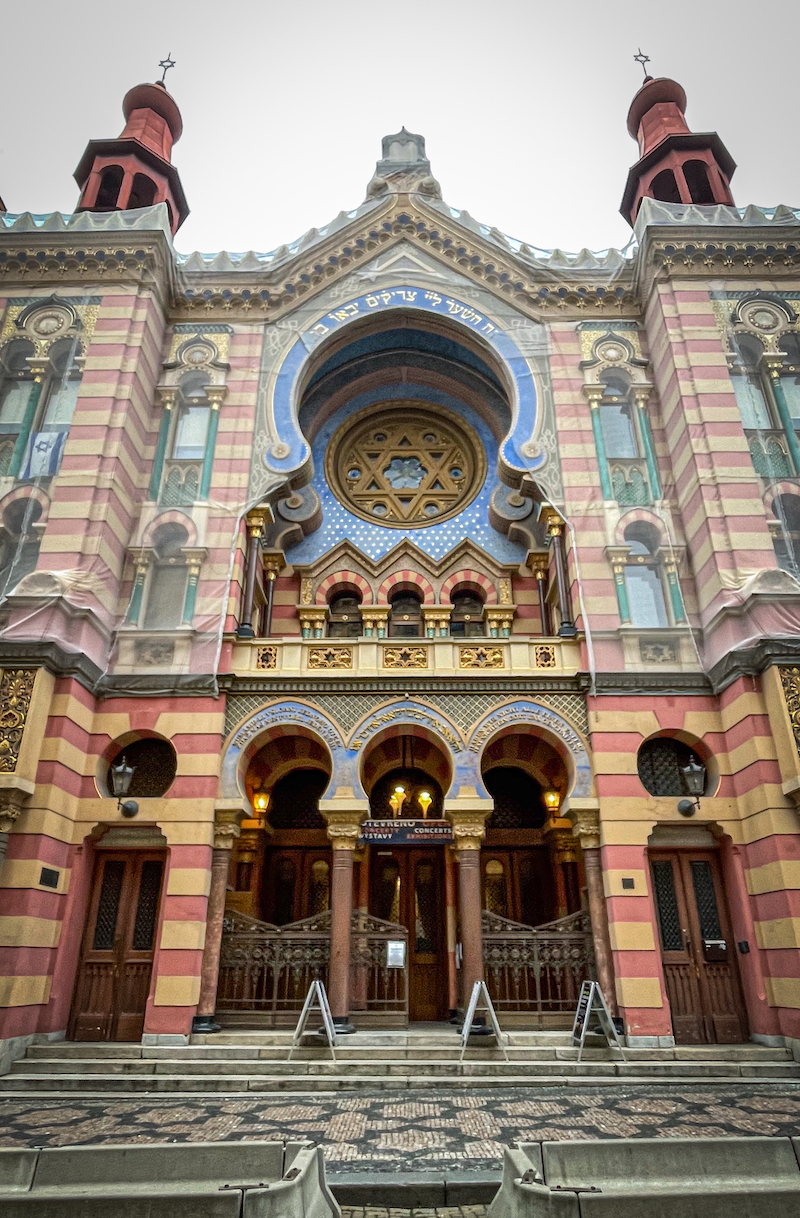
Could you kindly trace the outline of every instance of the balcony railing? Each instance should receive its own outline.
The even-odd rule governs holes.
[[[512,673],[531,671],[542,676],[574,674],[581,668],[580,644],[575,640],[529,636],[512,637],[505,639],[461,639],[448,637],[439,639],[305,639],[295,638],[236,640],[233,646],[232,667],[236,673],[274,673],[281,676],[329,673],[345,676],[386,676],[390,674],[464,675],[483,672]]]

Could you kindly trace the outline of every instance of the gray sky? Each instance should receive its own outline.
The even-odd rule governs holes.
[[[1,11],[3,122],[0,132],[0,192],[10,212],[72,211],[77,196],[72,174],[88,139],[116,136],[122,129],[121,100],[130,85],[157,78],[156,63],[170,51],[177,64],[166,80],[182,111],[185,133],[173,152],[192,212],[176,239],[179,250],[269,250],[361,203],[380,151],[380,137],[403,126],[422,134],[446,202],[532,245],[573,250],[625,244],[631,231],[617,212],[628,169],[638,153],[625,128],[626,111],[643,75],[632,57],[639,45],[651,56],[650,72],[680,80],[688,95],[687,121],[695,131],[718,130],[739,166],[732,186],[737,204],[800,205],[800,160],[796,133],[798,1],[764,4],[702,0],[651,3],[434,0],[401,3],[241,0],[210,4],[207,0],[79,0],[13,5],[7,0]]]

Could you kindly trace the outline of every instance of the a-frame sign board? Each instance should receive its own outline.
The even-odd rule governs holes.
[[[313,1010],[318,1010],[321,1016],[323,1027],[331,1052],[333,1061],[336,1061],[335,1049],[336,1039],[336,1034],[325,988],[321,980],[314,980],[310,985],[294,1034],[288,1058],[290,1061],[294,1050],[298,1047],[303,1037],[306,1033],[306,1025]]]
[[[625,1051],[611,1016],[601,989],[596,981],[583,980],[574,1019],[571,1043],[573,1047],[577,1046],[579,1050],[577,1060],[580,1061],[587,1032],[593,1015],[596,1021],[592,1031],[600,1031],[605,1037],[609,1047],[619,1049],[625,1059]]]
[[[505,1042],[499,1024],[494,1007],[484,981],[475,981],[461,1032],[461,1043],[460,1064],[462,1064],[475,1016],[478,1010],[486,1013],[497,1043],[503,1053],[505,1060],[509,1060]]]

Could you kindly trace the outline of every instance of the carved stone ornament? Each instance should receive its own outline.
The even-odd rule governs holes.
[[[428,668],[428,657],[427,648],[423,646],[388,646],[383,648],[383,668],[418,669]]]
[[[300,600],[302,605],[306,606],[312,604],[313,596],[313,584],[311,578],[303,578],[301,582],[301,595]]]
[[[174,645],[172,641],[154,640],[140,640],[135,643],[135,655],[136,663],[143,666],[168,666],[172,664],[174,652]]]
[[[257,648],[256,668],[261,669],[275,669],[277,666],[277,647],[274,645],[264,645]]]
[[[505,664],[503,649],[499,647],[473,646],[473,647],[460,647],[459,663],[460,669],[477,668],[503,668]]]
[[[800,671],[797,667],[789,668],[781,667],[779,670],[784,696],[798,754],[800,757]]]
[[[351,669],[353,665],[353,652],[351,647],[318,647],[309,649],[308,666],[312,669]]]
[[[355,850],[357,845],[360,831],[361,814],[357,812],[342,812],[333,811],[325,813],[327,824],[327,830],[333,849]]]
[[[36,669],[4,669],[0,678],[0,772],[11,773],[15,771],[23,736],[24,729],[32,695],[36,673]]]
[[[557,666],[556,653],[555,645],[538,645],[534,647],[535,662],[536,668],[552,668]]]
[[[214,849],[232,850],[234,844],[239,837],[241,821],[245,818],[247,811],[242,805],[237,806],[232,805],[228,807],[216,806],[214,814]]]
[[[600,843],[600,824],[599,811],[595,809],[569,809],[568,816],[572,823],[574,836],[579,838],[582,849],[599,849]]]
[[[454,820],[453,827],[454,844],[456,850],[480,850],[485,836],[485,826],[483,818],[471,820]]]
[[[677,659],[677,644],[671,640],[650,640],[640,639],[640,656],[643,663],[657,664],[662,663],[674,663]]]
[[[0,794],[0,833],[9,833],[20,816],[22,811],[21,804],[21,796],[7,792]]]

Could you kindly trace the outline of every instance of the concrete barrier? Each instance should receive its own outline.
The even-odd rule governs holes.
[[[0,1213],[7,1218],[106,1218],[112,1211],[115,1218],[279,1218],[340,1218],[340,1209],[327,1186],[321,1150],[306,1142],[227,1142],[75,1147],[38,1150],[0,1150]]]
[[[505,1151],[503,1183],[489,1211],[489,1218],[640,1218],[762,1218],[796,1218],[800,1211],[800,1139],[778,1138],[698,1138],[688,1139],[639,1139],[530,1143]]]

